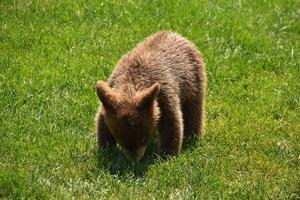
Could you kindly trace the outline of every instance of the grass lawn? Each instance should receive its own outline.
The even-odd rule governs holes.
[[[0,198],[75,199],[259,199],[300,199],[300,0],[206,1],[200,0],[182,1],[140,1],[50,0],[46,1],[16,0],[5,0],[0,2]],[[202,140],[185,143],[181,156],[165,160],[153,155],[155,142],[150,143],[144,162],[130,163],[117,151],[97,152],[94,122],[94,118],[99,102],[95,93],[95,82],[101,79],[106,80],[120,57],[147,36],[159,30],[173,30],[192,40],[202,52],[207,64],[208,84],[206,110],[206,137]]]

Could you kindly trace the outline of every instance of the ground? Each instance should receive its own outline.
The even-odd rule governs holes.
[[[247,199],[300,199],[300,15],[300,0],[247,1],[206,1],[202,0],[180,1],[136,1],[52,0],[45,1],[15,0],[0,1],[0,198],[81,199]],[[96,81],[102,79],[106,80],[120,57],[147,36],[159,30],[173,30],[192,40],[201,51],[207,64],[208,84],[206,110],[206,135],[202,141],[192,140],[186,143],[180,156],[165,160],[154,155],[155,141],[150,144],[145,159],[140,163],[130,163],[117,151],[97,152],[94,122],[94,116],[99,103],[95,91]]]

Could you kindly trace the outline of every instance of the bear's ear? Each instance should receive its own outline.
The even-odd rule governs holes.
[[[139,101],[140,106],[143,108],[147,107],[151,105],[152,105],[152,104],[157,96],[160,90],[160,84],[158,83],[153,84],[150,88],[149,88],[144,91],[140,94],[138,95]]]
[[[113,91],[108,85],[108,84],[103,81],[98,81],[96,85],[96,88],[97,94],[100,100],[105,108],[115,108],[118,102],[118,94]]]

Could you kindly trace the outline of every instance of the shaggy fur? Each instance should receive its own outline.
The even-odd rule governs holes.
[[[179,155],[183,137],[196,136],[203,136],[204,132],[204,99],[206,84],[205,66],[202,58],[196,48],[191,42],[174,32],[159,32],[147,38],[134,49],[125,55],[119,62],[112,73],[107,83],[98,80],[97,87],[97,94],[103,106],[98,112],[96,116],[96,125],[99,148],[118,143],[122,148],[127,157],[138,160],[142,158],[150,135],[157,129],[159,134],[159,148],[162,153]]]

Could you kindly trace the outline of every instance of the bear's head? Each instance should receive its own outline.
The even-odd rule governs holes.
[[[142,91],[137,92],[133,95],[125,95],[118,91],[108,86],[108,84],[102,81],[98,81],[96,87],[98,96],[102,104],[102,111],[104,116],[105,122],[109,128],[113,136],[121,147],[125,156],[129,159],[139,160],[143,157],[148,141],[156,126],[159,116],[159,110],[156,99],[160,89],[160,85],[157,83],[153,85],[149,88]]]

